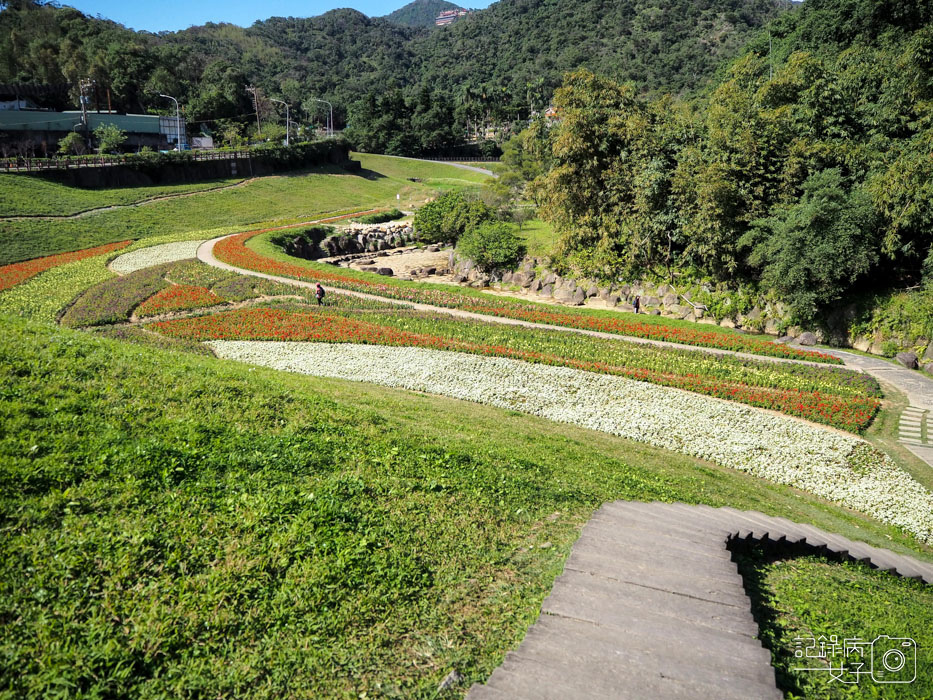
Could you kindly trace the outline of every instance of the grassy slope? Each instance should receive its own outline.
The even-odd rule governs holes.
[[[364,172],[350,175],[337,168],[321,169],[293,175],[264,177],[238,188],[157,202],[136,208],[116,210],[58,222],[30,221],[0,222],[0,265],[55,253],[85,248],[112,241],[179,234],[183,232],[237,226],[245,228],[269,222],[284,224],[298,222],[329,212],[351,208],[404,205],[420,202],[440,189],[456,186],[472,187],[482,179],[481,175],[442,164],[412,162],[378,156],[362,156]],[[420,178],[422,182],[410,182],[408,177]]]
[[[174,185],[156,185],[145,187],[130,187],[95,190],[72,187],[39,178],[15,174],[0,174],[0,217],[21,216],[54,216],[69,215],[105,206],[132,204],[157,197],[190,193],[232,185],[241,182],[243,178],[223,179]]]
[[[745,577],[765,642],[770,649],[780,686],[794,697],[826,698],[930,698],[933,694],[933,587],[912,580],[900,579],[855,563],[832,563],[815,556],[772,561],[758,549],[740,559],[740,569]],[[856,685],[847,685],[831,680],[828,672],[793,670],[799,667],[826,667],[825,661],[795,658],[795,637],[819,639],[821,635],[826,638],[837,634],[839,641],[856,638],[869,643],[881,635],[913,639],[916,644],[916,681],[909,684],[876,684],[870,677],[861,677]],[[832,659],[834,666],[859,660],[854,654],[846,660],[840,655]],[[866,653],[864,671],[871,671],[871,653]],[[893,646],[881,641],[879,648],[889,649]]]
[[[899,551],[919,550],[919,545],[894,530],[780,486],[613,437],[482,406],[359,384],[291,375],[204,358],[135,347],[48,326],[3,319],[0,337],[0,528],[0,621],[1,695],[48,694],[55,689],[119,695],[377,695],[435,697],[436,683],[455,667],[471,682],[484,679],[530,625],[582,524],[603,501],[621,498],[677,500],[753,508],[803,521]]]

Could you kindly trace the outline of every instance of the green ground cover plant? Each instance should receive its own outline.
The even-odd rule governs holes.
[[[422,201],[435,192],[439,183],[429,178],[412,183],[404,173],[420,172],[420,165],[426,165],[432,173],[447,173],[451,182],[459,186],[470,185],[472,176],[483,177],[448,165],[403,161],[382,157],[367,156],[362,158],[365,170],[355,175],[336,167],[315,169],[305,173],[258,178],[240,187],[156,202],[143,207],[106,211],[83,217],[55,222],[23,220],[0,222],[0,265],[49,254],[79,249],[128,238],[155,238],[184,237],[191,232],[230,227],[241,230],[271,222],[287,224],[309,220],[329,212],[395,205],[397,193],[407,200]],[[388,166],[389,174],[373,169]]]
[[[225,187],[242,182],[242,177],[172,185],[159,185],[104,189],[86,189],[69,186],[40,178],[17,174],[0,174],[0,217],[31,216],[66,216],[102,207],[133,204],[160,197],[197,192]]]
[[[404,218],[405,214],[397,208],[384,212],[366,215],[353,220],[362,224],[378,224],[392,221]]]
[[[57,320],[59,313],[77,297],[91,287],[115,276],[106,266],[109,254],[90,258],[48,270],[26,281],[0,293],[0,313],[33,319],[51,321]]]
[[[858,563],[838,563],[816,556],[782,559],[774,559],[760,549],[753,549],[738,560],[753,602],[753,607],[762,630],[761,637],[770,650],[780,685],[791,698],[929,698],[933,692],[933,588],[920,582],[899,578]],[[852,674],[845,674],[846,683],[831,679],[828,669],[830,661],[836,667],[845,662],[842,655],[825,659],[797,658],[796,651],[805,653],[810,640],[828,639],[835,634],[841,645],[846,638],[856,638],[869,643],[881,636],[912,639],[917,647],[904,649],[908,662],[916,654],[916,680],[910,683],[876,683],[870,675],[856,679]],[[871,671],[872,661],[870,649],[865,652],[863,671]],[[903,680],[914,674],[906,666],[901,673],[888,677]],[[878,650],[891,648],[892,644],[883,639],[878,642]],[[860,659],[849,655],[846,666]],[[875,658],[875,667],[884,668],[880,658]],[[803,671],[798,668],[820,668],[824,671]]]
[[[929,559],[928,551],[897,530],[781,486],[609,436],[497,409],[358,383],[316,379],[123,343],[48,325],[4,318],[0,320],[0,525],[6,535],[0,539],[0,673],[3,697],[46,696],[62,692],[92,696],[373,696],[438,697],[437,684],[455,667],[465,678],[450,696],[487,677],[531,625],[581,526],[602,502],[619,498],[695,502],[759,509]]]

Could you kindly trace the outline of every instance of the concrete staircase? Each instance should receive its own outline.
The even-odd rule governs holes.
[[[665,503],[615,502],[604,505],[586,525],[538,618],[517,650],[510,652],[484,685],[475,683],[467,695],[468,700],[559,700],[610,698],[664,698],[781,699],[768,651],[759,642],[749,600],[729,549],[758,542],[863,562],[875,568],[933,583],[933,565],[797,523],[751,511]]]

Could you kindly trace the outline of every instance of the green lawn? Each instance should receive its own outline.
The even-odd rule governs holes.
[[[857,563],[834,563],[816,556],[773,560],[760,550],[754,550],[740,559],[740,567],[753,600],[753,607],[762,629],[761,638],[771,650],[779,684],[791,698],[851,699],[858,698],[933,698],[933,587],[919,582],[898,578]],[[909,683],[876,682],[871,675],[842,675],[848,684],[832,679],[827,665],[852,667],[853,662],[865,664],[858,671],[884,670],[884,652],[895,648],[902,650],[906,664],[900,672],[881,679],[907,681],[914,675],[912,660],[916,658],[916,680]],[[809,640],[829,639],[834,634],[841,646],[845,639],[858,639],[869,644],[880,637],[913,641],[904,648],[885,638],[876,641],[874,659],[870,645],[861,658],[854,654],[847,656],[841,651],[824,659],[806,658]],[[895,667],[897,651],[888,666]],[[798,650],[805,654],[801,659],[795,655]]]
[[[518,233],[519,236],[523,238],[527,247],[528,254],[533,257],[544,258],[548,257],[551,253],[556,242],[556,235],[549,223],[536,219],[526,222]]]
[[[47,325],[0,318],[0,597],[0,696],[163,696],[436,697],[437,683],[455,667],[466,679],[450,696],[487,677],[533,621],[581,526],[602,502],[619,498],[695,502],[759,509],[903,552],[924,549],[899,531],[782,486],[610,436],[488,407],[362,384],[291,375],[198,356],[139,347]],[[924,605],[926,598],[910,593],[911,604]]]
[[[72,187],[35,177],[18,174],[0,174],[0,217],[23,216],[64,216],[107,206],[132,204],[163,196],[184,194],[228,186],[241,182],[243,178],[221,179],[195,183],[102,189],[85,189]]]
[[[415,206],[445,187],[473,186],[484,176],[447,165],[400,160],[382,156],[362,156],[363,172],[352,175],[338,168],[322,168],[302,173],[264,177],[236,188],[155,202],[142,207],[100,212],[83,217],[54,222],[25,220],[0,222],[0,265],[50,254],[86,248],[114,241],[178,235],[186,232],[229,227],[247,228],[271,222],[278,224],[298,223],[333,211],[398,205]],[[15,192],[11,194],[17,202],[25,197]],[[24,177],[20,187],[31,186]],[[422,180],[413,183],[408,177]]]

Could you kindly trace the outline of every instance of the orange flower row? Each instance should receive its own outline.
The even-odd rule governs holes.
[[[42,272],[59,266],[93,257],[110,253],[128,246],[132,241],[128,240],[72,252],[58,254],[7,265],[0,268],[0,291],[8,289]]]

